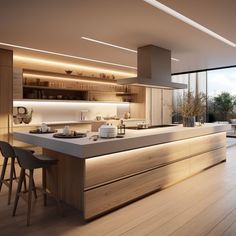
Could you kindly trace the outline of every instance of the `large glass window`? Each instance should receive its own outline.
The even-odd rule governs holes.
[[[207,94],[207,72],[205,71],[203,72],[197,72],[193,73],[176,75],[172,76],[172,81],[174,82],[187,84],[187,89],[183,90],[184,89],[178,90],[174,90],[173,93],[173,107],[172,122],[175,123],[181,123],[182,119],[181,115],[177,112],[178,103],[181,102],[181,96],[182,98],[184,92],[190,91],[194,93],[194,94],[199,93]],[[206,111],[202,118],[206,121]]]
[[[176,111],[179,102],[181,102],[180,98],[184,92],[189,91],[196,93],[202,93],[206,94],[207,98],[205,120],[210,122],[221,121],[228,121],[236,117],[236,110],[235,106],[236,102],[236,67],[232,67],[234,68],[221,69],[185,74],[176,75],[172,76],[172,81],[175,82],[184,83],[188,86],[187,90],[173,90],[173,122],[181,122],[181,116]]]

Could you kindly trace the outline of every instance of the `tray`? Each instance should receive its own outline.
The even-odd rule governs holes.
[[[55,133],[58,131],[56,130],[52,130],[44,132],[43,132],[38,129],[34,130],[30,130],[29,133],[36,134],[48,134]]]
[[[52,136],[55,138],[63,138],[67,139],[78,138],[83,138],[87,136],[87,134],[85,133],[77,133],[70,135],[66,135],[62,133],[57,133]]]

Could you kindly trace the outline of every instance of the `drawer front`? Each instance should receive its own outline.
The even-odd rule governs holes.
[[[85,169],[85,189],[87,189],[106,183],[133,175],[139,173],[158,167],[189,157],[197,155],[225,146],[226,144],[225,132],[209,135],[168,143],[127,151],[111,154],[89,159],[86,160]]]
[[[226,160],[226,147],[225,147],[211,151],[207,153],[198,155],[190,159],[190,174],[192,175],[201,171],[207,168],[225,160]]]
[[[162,167],[140,174],[112,183],[96,188],[89,190],[84,192],[84,215],[85,219],[88,219],[119,206],[130,201],[138,198],[146,194],[167,186],[177,182],[189,176],[189,159],[181,161]]]
[[[190,140],[177,141],[170,143],[157,145],[123,152],[106,155],[95,158],[87,159],[86,161],[85,188],[90,188],[94,186],[114,180],[120,179],[130,175],[138,173],[175,161],[188,156],[189,152]]]
[[[188,177],[216,164],[221,162],[226,159],[226,148],[224,147],[215,150],[186,159],[161,167],[142,173],[111,183],[92,189],[88,190],[84,192],[84,215],[85,219],[89,219],[118,207],[133,200],[137,199],[147,194],[162,188],[164,188]]]
[[[218,133],[210,135],[203,136],[191,139],[190,148],[190,154],[191,156],[206,152],[222,147],[226,146],[226,133],[224,132],[220,132],[222,133]]]

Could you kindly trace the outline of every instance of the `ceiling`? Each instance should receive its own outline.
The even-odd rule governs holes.
[[[0,15],[0,42],[18,45],[99,60],[136,67],[137,59],[137,54],[119,49],[87,41],[80,38],[83,36],[96,39],[131,49],[136,49],[141,46],[151,44],[171,50],[173,58],[179,58],[178,62],[172,60],[172,73],[236,65],[236,49],[153,7],[141,0],[45,0],[39,1],[25,0],[17,1],[11,0],[5,1],[1,0]],[[236,0],[159,0],[159,1],[231,41],[236,43],[236,34],[235,27],[236,17],[235,13],[236,5]],[[51,55],[36,53],[20,49],[13,49],[16,55],[25,55],[56,60],[71,63],[77,63],[132,73],[137,73],[134,69],[97,63]],[[5,46],[1,48],[12,48]]]

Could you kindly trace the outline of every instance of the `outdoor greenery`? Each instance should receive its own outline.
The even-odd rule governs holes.
[[[236,117],[236,115],[234,111],[234,108],[236,104],[236,97],[227,92],[222,92],[222,93],[215,97],[212,97],[208,99],[208,114],[209,122],[220,121],[228,121],[228,120]]]
[[[183,93],[183,96],[179,97],[178,107],[177,108],[177,112],[181,114],[182,117],[198,117],[202,116],[205,111],[206,105],[206,98],[205,94],[201,93],[194,94],[192,91],[188,91],[188,92]]]

